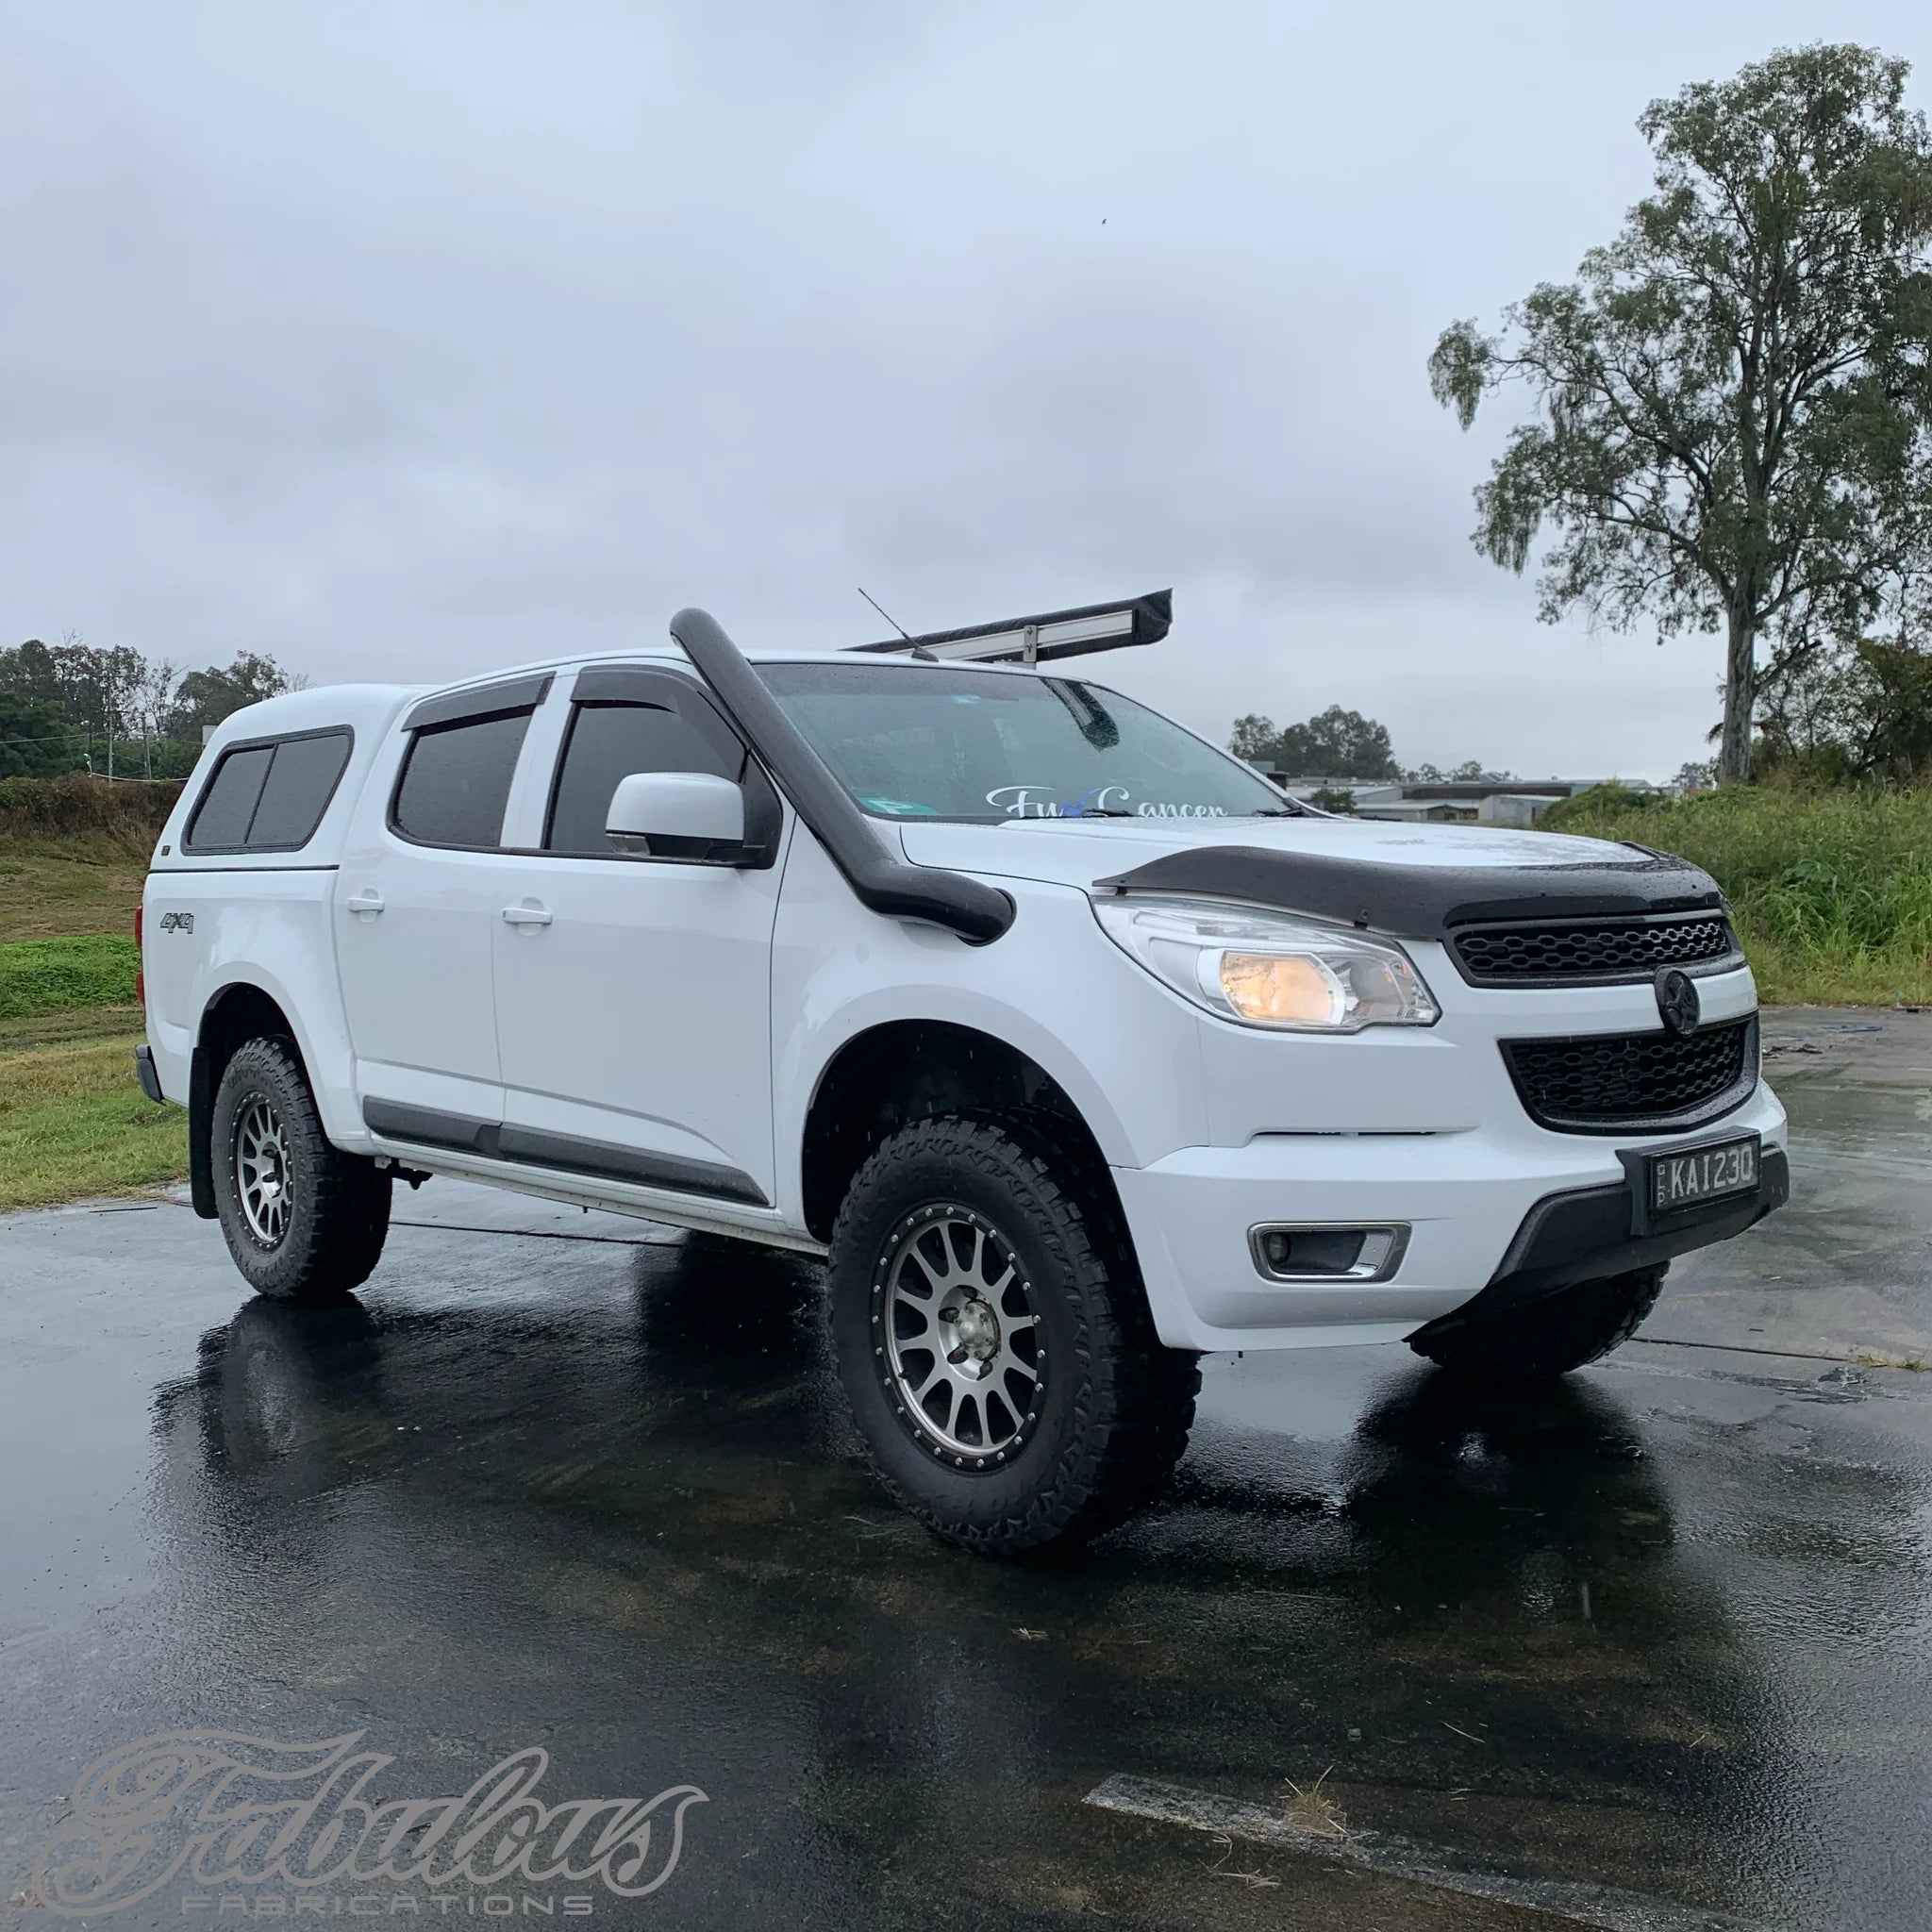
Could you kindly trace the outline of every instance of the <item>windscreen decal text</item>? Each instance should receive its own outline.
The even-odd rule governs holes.
[[[988,806],[1009,816],[1026,818],[1073,818],[1088,815],[1128,813],[1142,816],[1178,818],[1227,817],[1224,806],[1145,800],[1135,803],[1127,788],[1118,785],[1102,785],[1074,799],[1056,799],[1050,787],[1032,785],[997,787],[986,794]]]

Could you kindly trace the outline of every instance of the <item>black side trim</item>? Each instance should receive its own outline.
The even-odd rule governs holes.
[[[411,1105],[365,1097],[361,1107],[366,1126],[386,1137],[500,1158],[495,1141],[502,1124]]]
[[[725,1165],[662,1154],[648,1154],[576,1137],[536,1131],[506,1124],[499,1132],[500,1158],[551,1169],[596,1175],[768,1208],[768,1199],[750,1175]]]
[[[197,1217],[210,1221],[219,1217],[212,1178],[211,1139],[214,1085],[210,1058],[206,1048],[197,1044],[192,1052],[189,1094],[189,1144],[191,1204]]]
[[[405,716],[401,728],[409,732],[462,721],[475,721],[520,710],[532,710],[542,704],[553,683],[553,674],[541,673],[437,695],[423,700]]]
[[[136,1078],[144,1095],[153,1103],[164,1103],[165,1097],[160,1087],[151,1047],[144,1043],[135,1049],[134,1057]]]
[[[1641,1224],[1639,1197],[1633,1184],[1618,1184],[1549,1195],[1529,1209],[1490,1283],[1470,1301],[1417,1331],[1424,1337],[1463,1329],[1579,1284],[1660,1264],[1681,1255],[1734,1237],[1789,1202],[1790,1162],[1782,1150],[1763,1149],[1757,1193],[1717,1200],[1649,1234],[1632,1232]]]
[[[569,1174],[608,1178],[679,1192],[768,1208],[769,1200],[751,1176],[726,1165],[631,1149],[585,1139],[522,1127],[401,1103],[365,1098],[361,1110],[369,1129],[387,1138]]]
[[[1010,926],[1016,910],[1010,896],[973,877],[910,863],[889,853],[865,814],[836,779],[715,619],[701,609],[686,608],[672,619],[671,631],[712,690],[729,720],[753,748],[864,906],[885,917],[924,920],[948,928],[972,942],[997,941]]]
[[[1633,864],[1607,844],[1605,860],[1590,864],[1444,867],[1389,864],[1262,847],[1232,845],[1194,848],[1169,854],[1126,873],[1094,881],[1095,891],[1172,891],[1249,903],[1401,937],[1441,940],[1456,926],[1479,921],[1640,914],[1722,908],[1722,892],[1709,874],[1681,859],[1648,854]]]

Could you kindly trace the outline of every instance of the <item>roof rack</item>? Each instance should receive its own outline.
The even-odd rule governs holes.
[[[1172,624],[1172,590],[1163,590],[1122,602],[1093,605],[920,636],[899,638],[846,648],[862,653],[911,655],[933,659],[1031,663],[1158,641],[1167,635]]]

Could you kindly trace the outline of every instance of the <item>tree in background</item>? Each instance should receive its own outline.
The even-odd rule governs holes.
[[[198,741],[203,727],[216,725],[241,708],[303,687],[307,680],[286,673],[271,656],[241,652],[226,669],[210,666],[200,672],[191,672],[180,679],[168,718],[172,734],[182,739]]]
[[[15,648],[0,651],[0,690],[23,698],[57,704],[61,701],[62,690],[53,650],[41,640],[30,639]]]
[[[1406,782],[1429,784],[1449,783],[1493,783],[1507,780],[1515,775],[1511,773],[1484,767],[1479,760],[1470,759],[1446,770],[1428,763],[1403,771],[1400,775]]]
[[[1259,765],[1274,767],[1290,779],[1309,776],[1390,780],[1401,777],[1386,727],[1356,711],[1334,705],[1305,723],[1279,729],[1265,716],[1251,713],[1235,721],[1228,746],[1235,756]]]
[[[132,694],[148,670],[141,654],[126,647],[96,648],[70,630],[57,646],[34,639],[0,655],[0,690],[58,708],[58,713],[79,735],[81,764],[96,761],[105,771],[109,744],[139,736],[130,726]]]
[[[165,741],[179,675],[178,668],[166,660],[152,661],[137,658],[138,667],[122,691],[123,715],[134,736],[140,741],[143,778],[165,775],[156,770],[157,747]]]
[[[81,741],[65,718],[58,701],[25,696],[0,689],[0,776],[50,777],[78,768],[83,757]]]
[[[95,648],[71,631],[58,646],[35,639],[0,653],[0,698],[34,708],[17,735],[34,738],[33,758],[65,758],[54,770],[109,771],[117,776],[185,777],[199,755],[203,726],[217,724],[243,706],[304,685],[265,654],[241,653],[226,669],[213,667],[183,676],[166,660],[151,661],[130,647]]]
[[[1758,692],[1757,755],[1763,771],[1835,784],[1922,782],[1932,775],[1932,653],[1904,632],[1892,637],[1805,643],[1779,654],[1765,670]]]
[[[1657,193],[1633,208],[1618,239],[1586,257],[1574,284],[1543,285],[1507,312],[1504,338],[1459,321],[1443,332],[1428,362],[1432,392],[1469,427],[1483,398],[1509,380],[1526,384],[1539,414],[1514,429],[1477,496],[1477,550],[1519,574],[1544,522],[1559,533],[1538,589],[1545,622],[1577,607],[1619,628],[1649,617],[1662,635],[1724,627],[1727,648],[1719,774],[1728,781],[1749,777],[1758,638],[1789,627],[1856,637],[1925,541],[1932,498],[1932,148],[1924,117],[1903,106],[1907,64],[1853,45],[1780,51],[1724,83],[1698,83],[1649,108],[1637,124],[1655,152]]]

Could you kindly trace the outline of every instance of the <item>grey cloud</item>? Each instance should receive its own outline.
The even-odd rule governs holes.
[[[1538,627],[1529,591],[1469,552],[1470,494],[1495,429],[1464,438],[1427,397],[1422,364],[1436,328],[1566,272],[1644,184],[1633,117],[1648,96],[1817,30],[1799,6],[1633,7],[1616,42],[1545,8],[1334,9],[1267,5],[899,5],[897,0],[516,4],[262,8],[233,0],[34,7],[0,5],[9,59],[0,140],[0,636],[76,628],[188,662],[267,647],[315,676],[451,675],[559,649],[656,639],[678,604],[707,600],[746,635],[834,644],[877,634],[856,582],[910,623],[935,625],[1174,582],[1181,622],[1173,643],[1108,673],[1212,732],[1249,708],[1291,717],[1339,700],[1386,717],[1405,755],[1666,772],[1699,750],[1718,654]],[[1862,8],[1855,31],[1907,55],[1927,51],[1919,15],[1890,3]]]

